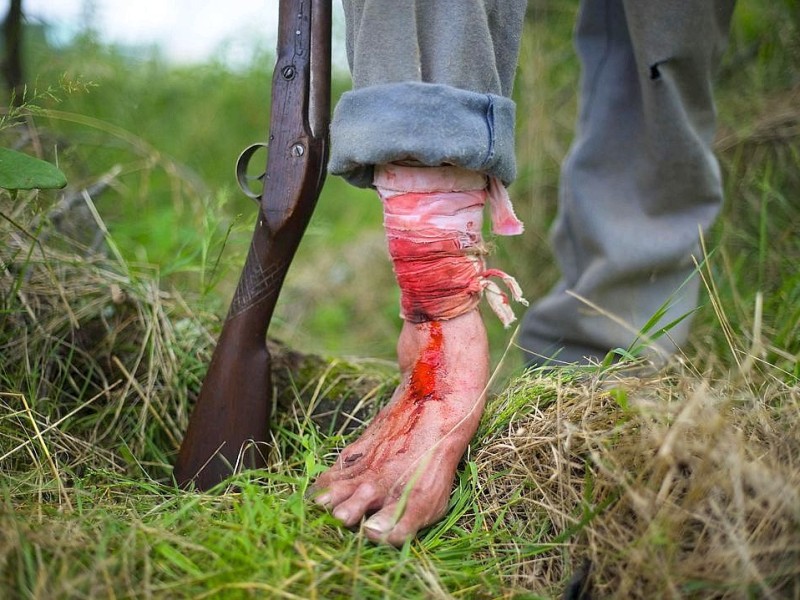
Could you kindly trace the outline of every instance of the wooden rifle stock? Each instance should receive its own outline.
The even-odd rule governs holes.
[[[330,104],[330,56],[331,0],[280,0],[278,54],[272,80],[269,150],[257,220],[249,252],[178,456],[174,471],[176,482],[183,487],[193,484],[203,491],[224,480],[239,467],[258,468],[266,466],[271,398],[271,361],[266,342],[267,331],[284,278],[313,211],[326,174]],[[253,152],[249,149],[242,153],[237,169],[240,179]]]

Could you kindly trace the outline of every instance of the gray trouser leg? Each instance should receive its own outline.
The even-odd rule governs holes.
[[[508,184],[515,176],[514,143],[514,104],[509,98],[515,72],[526,0],[344,0],[348,58],[355,88],[342,96],[335,109],[331,127],[331,153],[329,171],[346,177],[351,183],[364,187],[371,185],[373,165],[412,159],[424,165],[450,164],[496,176]]]
[[[659,323],[663,326],[695,310],[700,286],[691,256],[698,256],[698,230],[707,230],[719,212],[722,196],[719,168],[711,150],[715,124],[711,78],[725,44],[733,1],[689,0],[678,2],[654,2],[611,0],[584,0],[576,32],[576,45],[582,63],[581,104],[576,138],[562,169],[559,209],[552,239],[563,277],[556,287],[526,314],[519,342],[533,363],[557,354],[556,361],[585,362],[585,357],[600,359],[612,348],[629,346],[637,337],[636,332],[667,302],[670,307]],[[673,353],[687,338],[690,318],[677,325],[651,349],[653,356]],[[602,310],[596,310],[566,292],[586,298]],[[624,325],[603,314],[604,310],[618,318]]]

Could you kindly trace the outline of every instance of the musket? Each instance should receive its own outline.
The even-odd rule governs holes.
[[[194,485],[203,491],[219,483],[239,468],[264,468],[267,463],[271,393],[271,360],[266,341],[267,332],[282,283],[314,208],[326,175],[330,105],[330,56],[331,0],[280,0],[277,60],[272,79],[271,109],[267,164],[263,176],[263,190],[260,195],[247,192],[246,175],[248,163],[262,143],[251,146],[242,153],[237,164],[237,176],[243,189],[259,203],[259,212],[248,255],[187,429],[174,470],[175,481],[182,487]]]

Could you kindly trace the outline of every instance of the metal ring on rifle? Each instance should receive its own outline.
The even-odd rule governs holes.
[[[250,186],[251,181],[261,181],[263,189],[263,182],[266,176],[266,170],[257,176],[248,176],[247,171],[251,159],[260,148],[268,149],[268,145],[265,141],[252,144],[243,150],[237,159],[236,164],[236,177],[239,187],[244,194],[258,203],[259,203],[263,191],[254,192]]]

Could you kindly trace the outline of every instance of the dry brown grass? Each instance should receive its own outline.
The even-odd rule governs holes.
[[[591,566],[591,580],[597,597],[634,598],[681,597],[711,598],[792,597],[800,596],[800,388],[767,376],[759,384],[705,379],[678,367],[668,374],[644,378],[592,377],[570,382],[544,375],[520,382],[498,402],[518,402],[527,390],[550,386],[554,400],[513,420],[505,429],[488,436],[475,455],[483,481],[480,504],[486,515],[499,520],[517,536],[543,531],[542,541],[555,543],[552,550],[518,566],[516,583],[539,590],[557,590],[567,576],[587,561]]]
[[[83,433],[83,444],[62,442],[58,446],[86,454],[84,462],[77,454],[69,463],[90,462],[95,449],[124,444],[134,456],[152,456],[145,450],[153,438],[168,445],[177,444],[186,422],[185,405],[188,384],[196,383],[197,371],[186,359],[193,351],[211,343],[207,330],[196,321],[189,320],[180,296],[160,290],[157,272],[98,253],[62,237],[46,223],[37,241],[32,233],[4,221],[1,234],[5,242],[0,253],[4,313],[1,324],[4,379],[25,381],[24,389],[15,390],[31,399],[29,423],[34,413],[63,426],[49,428],[49,437],[68,428],[63,423]],[[82,227],[96,227],[95,223],[85,222]]]
[[[70,208],[70,221],[52,219],[53,211],[40,210],[35,192],[13,204],[3,195],[0,240],[0,350],[0,466],[9,472],[26,471],[31,463],[49,472],[63,464],[78,475],[87,467],[146,473],[158,479],[169,479],[173,454],[177,451],[214,344],[219,319],[210,313],[193,310],[177,290],[164,291],[155,266],[132,264],[119,255],[88,193]],[[318,356],[302,354],[270,340],[274,386],[271,396],[282,414],[298,398],[303,400],[294,418],[311,418],[325,433],[343,433],[361,425],[378,402],[390,392],[396,376],[378,360],[327,360]],[[84,238],[102,241],[94,249],[62,234],[63,224]],[[48,461],[49,447],[60,457],[56,462]],[[33,223],[36,227],[22,227],[20,223]]]

